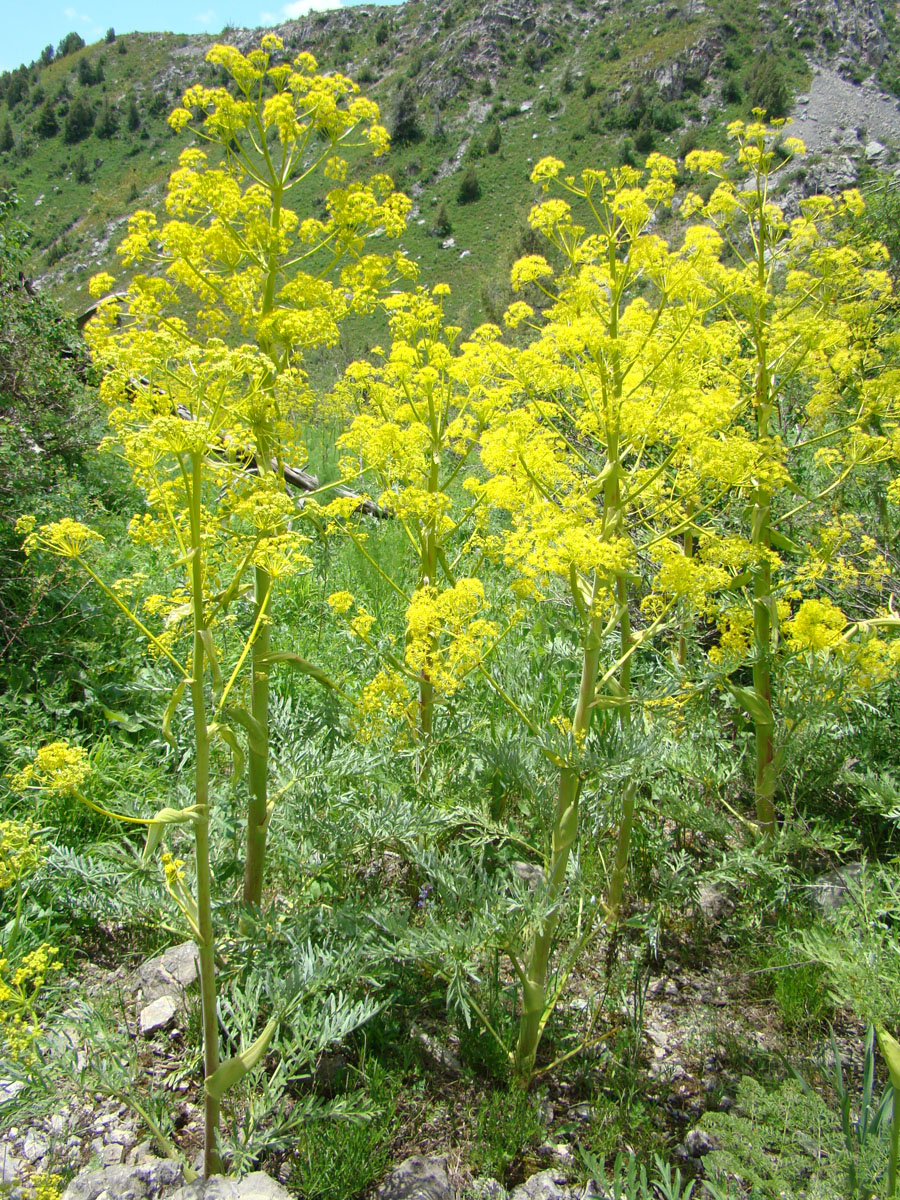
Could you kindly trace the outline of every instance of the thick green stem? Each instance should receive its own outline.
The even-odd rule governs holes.
[[[679,632],[677,652],[677,662],[680,667],[685,667],[687,659],[687,640],[686,635],[689,619],[688,602],[682,601],[681,628]],[[684,534],[684,555],[686,559],[692,559],[694,551],[694,540],[692,528],[687,527]],[[693,514],[693,508],[689,505],[688,512],[690,518]]]
[[[243,891],[244,902],[257,908],[261,905],[269,817],[268,786],[269,753],[268,740],[269,672],[266,657],[270,652],[270,621],[267,614],[263,614],[252,650],[251,667],[251,714],[262,733],[261,737],[251,737],[248,746],[248,785],[249,795],[247,825],[247,837]],[[258,614],[267,603],[271,582],[269,574],[260,567],[255,567],[255,600]]]
[[[192,465],[190,507],[192,549],[191,570],[194,634],[190,690],[192,702],[196,757],[195,778],[195,804],[198,812],[194,823],[198,946],[202,1013],[204,1078],[212,1077],[219,1064],[215,969],[215,945],[212,918],[210,849],[209,843],[210,769],[210,751],[203,677],[204,673],[203,635],[205,630],[201,516],[202,486],[202,455],[196,453],[191,456]],[[218,1148],[219,1100],[204,1092],[204,1176],[221,1172],[221,1160]]]
[[[770,564],[767,555],[770,545],[770,495],[760,488],[756,495],[753,536],[753,543],[763,556],[754,571],[753,610],[753,691],[761,703],[751,716],[754,722],[756,763],[755,786],[756,816],[759,828],[767,837],[774,833],[776,825],[774,797],[777,783],[775,757],[771,670],[773,601]]]
[[[636,784],[630,780],[625,787],[622,803],[622,815],[618,830],[615,862],[610,881],[607,903],[607,923],[612,926],[616,924],[620,911],[624,894],[624,886],[634,820]]]
[[[548,968],[552,943],[559,917],[557,905],[564,883],[571,849],[577,837],[580,777],[572,766],[563,766],[560,772],[547,885],[548,898],[553,907],[536,932],[525,966],[522,1010],[515,1058],[516,1072],[523,1081],[530,1079],[546,1016]],[[573,737],[576,745],[582,742],[590,726],[591,708],[599,666],[601,621],[592,615],[585,643],[579,695],[572,726]]]

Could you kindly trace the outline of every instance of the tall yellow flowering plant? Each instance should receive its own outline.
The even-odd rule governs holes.
[[[551,752],[560,775],[551,841],[546,854],[547,915],[538,921],[516,970],[522,985],[522,1014],[515,1060],[520,1075],[530,1076],[541,1036],[567,976],[562,969],[550,987],[551,958],[571,853],[578,837],[580,794],[584,780],[583,753],[597,707],[615,708],[627,728],[636,706],[631,677],[634,654],[673,616],[686,596],[700,603],[729,580],[710,538],[692,558],[683,554],[684,537],[747,466],[729,450],[738,396],[719,370],[730,336],[706,319],[715,299],[709,280],[716,270],[720,239],[699,225],[690,225],[675,249],[653,230],[674,195],[675,163],[653,154],[644,169],[587,170],[576,180],[556,158],[537,163],[532,179],[555,194],[533,208],[529,224],[546,238],[560,268],[541,255],[529,255],[512,268],[513,288],[538,287],[546,299],[542,317],[522,299],[510,306],[506,323],[530,325],[535,335],[522,351],[495,355],[495,382],[504,395],[479,443],[486,479],[467,484],[483,502],[485,513],[505,516],[502,533],[485,526],[484,545],[512,570],[518,593],[538,604],[565,599],[579,630],[581,678],[563,749]],[[636,783],[626,783],[601,923],[614,924],[620,909],[635,810]],[[553,731],[537,730],[545,746],[554,745]]]
[[[100,536],[68,518],[30,531],[24,546],[70,558],[98,583],[145,637],[150,653],[170,666],[177,680],[162,721],[166,738],[183,697],[190,701],[194,746],[194,803],[182,810],[166,809],[148,819],[148,853],[154,852],[171,823],[188,826],[195,837],[193,869],[166,853],[163,864],[167,889],[184,914],[199,947],[205,1084],[205,1173],[220,1169],[218,1132],[222,1094],[260,1060],[276,1026],[273,1018],[247,1052],[219,1063],[209,815],[217,793],[211,751],[217,738],[231,751],[235,780],[248,765],[249,793],[244,900],[259,905],[271,804],[268,794],[268,695],[271,664],[288,660],[325,678],[289,652],[273,652],[269,642],[273,596],[279,582],[309,567],[294,500],[284,489],[284,466],[301,466],[306,455],[290,418],[309,391],[302,360],[311,347],[336,341],[339,322],[351,312],[368,312],[385,283],[409,270],[403,257],[365,254],[365,236],[379,225],[395,234],[403,227],[408,204],[384,177],[332,188],[323,219],[302,219],[289,205],[292,191],[315,171],[340,184],[348,170],[339,148],[356,145],[383,154],[388,142],[375,106],[344,76],[320,76],[310,55],[279,63],[280,40],[270,34],[246,57],[230,46],[214,46],[207,58],[227,73],[234,89],[191,87],[170,122],[178,132],[190,126],[201,144],[186,148],[170,181],[165,222],[146,212],[135,213],[120,251],[124,263],[154,268],[134,276],[123,302],[106,302],[88,330],[89,342],[105,373],[100,393],[109,406],[113,440],[126,456],[147,506],[130,524],[134,541],[154,548],[169,589],[147,594],[141,577],[106,585],[92,564],[91,549]],[[241,618],[248,580],[253,590],[249,616]],[[99,294],[110,290],[110,277],[93,280]]]
[[[502,627],[489,618],[483,584],[476,574],[480,556],[474,545],[473,500],[461,487],[497,399],[478,340],[458,347],[459,328],[445,323],[442,303],[450,288],[439,283],[432,291],[392,296],[384,303],[390,319],[391,346],[377,366],[362,361],[350,365],[335,395],[340,405],[355,415],[340,440],[342,478],[372,495],[401,527],[407,555],[384,567],[369,554],[363,529],[344,519],[341,528],[401,601],[406,618],[402,650],[372,628],[375,620],[344,590],[329,597],[333,609],[344,615],[351,633],[377,652],[383,665],[359,698],[362,719],[379,724],[392,718],[405,722],[411,739],[420,745],[423,767],[427,763],[435,733],[435,709],[448,702],[493,647]],[[336,500],[328,506],[329,520],[348,517],[354,501]]]
[[[726,253],[711,283],[736,334],[723,368],[741,401],[742,450],[756,460],[737,489],[732,509],[733,581],[716,616],[723,636],[714,656],[730,690],[755,727],[755,817],[762,832],[772,834],[776,824],[775,795],[786,743],[776,728],[778,671],[786,653],[818,652],[839,641],[846,618],[821,589],[827,573],[850,559],[840,551],[850,534],[829,520],[826,509],[855,472],[884,454],[884,439],[871,437],[871,425],[883,417],[888,394],[880,375],[879,316],[891,292],[883,247],[856,239],[853,228],[863,211],[863,198],[853,189],[836,198],[817,195],[799,203],[799,214],[791,219],[775,198],[779,177],[804,148],[800,140],[784,137],[783,121],[768,127],[761,120],[730,125],[742,177],[735,181],[721,152],[693,152],[686,159],[687,168],[716,175],[720,181],[705,205],[696,194],[688,197],[684,209],[706,220],[721,236]],[[878,585],[887,569],[871,538],[861,541],[862,568]],[[737,667],[750,660],[753,685],[741,687],[729,679]],[[796,536],[804,521],[815,533]]]
[[[122,304],[107,304],[87,335],[106,372],[101,391],[112,407],[112,425],[151,503],[165,518],[149,515],[135,525],[140,539],[188,547],[167,518],[178,510],[170,491],[184,480],[166,451],[196,444],[206,476],[218,490],[212,558],[220,577],[208,581],[225,612],[251,572],[255,598],[247,703],[230,711],[246,733],[249,797],[243,899],[256,907],[261,901],[268,820],[268,712],[272,594],[278,580],[305,566],[293,530],[298,514],[281,480],[285,466],[303,467],[307,458],[295,418],[310,397],[303,361],[311,348],[336,344],[341,321],[352,313],[369,312],[388,282],[413,270],[403,256],[366,253],[366,236],[379,227],[394,236],[404,229],[408,203],[382,174],[367,183],[345,183],[328,192],[325,218],[302,218],[290,205],[293,193],[313,175],[342,184],[348,171],[345,148],[384,154],[388,143],[374,103],[358,95],[358,86],[342,75],[318,76],[314,58],[302,53],[290,64],[276,61],[282,42],[271,33],[246,57],[230,46],[214,46],[207,59],[227,72],[234,89],[191,87],[169,120],[175,130],[190,130],[200,143],[185,150],[170,181],[166,221],[159,226],[151,213],[136,212],[119,252],[126,265],[152,265],[154,273],[136,275]],[[217,566],[224,546],[232,574],[226,579]],[[104,277],[94,283],[102,291],[112,282]]]

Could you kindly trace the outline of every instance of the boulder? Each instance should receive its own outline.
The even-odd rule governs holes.
[[[376,1190],[377,1200],[454,1200],[454,1193],[447,1174],[446,1160],[443,1156],[428,1158],[415,1154],[403,1161]]]

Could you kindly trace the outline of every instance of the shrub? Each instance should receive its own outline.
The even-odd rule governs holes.
[[[78,33],[73,31],[66,35],[59,44],[57,52],[57,58],[64,57],[81,49],[85,46],[85,41]]]
[[[93,126],[95,118],[93,107],[85,96],[79,94],[72,102],[67,112],[64,126],[63,137],[66,144],[76,144],[88,136]]]
[[[391,130],[391,138],[395,145],[400,146],[411,144],[421,139],[422,133],[419,123],[415,94],[412,88],[407,83],[400,91],[398,98]]]
[[[375,35],[375,40],[377,45],[380,46],[384,45],[387,41],[389,37],[389,27],[386,21],[382,20],[376,28]]]
[[[11,152],[16,146],[15,137],[8,116],[0,130],[0,152]]]
[[[433,231],[436,236],[443,238],[448,236],[452,231],[452,225],[445,202],[441,201],[435,216]]]
[[[118,118],[107,97],[104,101],[100,116],[96,124],[95,131],[97,137],[103,139],[109,139],[114,135],[118,127]]]
[[[495,121],[491,126],[485,143],[487,152],[492,155],[497,153],[500,149],[502,140],[502,134],[499,122]]]
[[[36,124],[36,130],[42,138],[47,138],[52,137],[58,132],[59,126],[54,103],[48,98],[44,103],[39,114]]]
[[[764,110],[769,119],[779,119],[787,115],[789,98],[788,91],[778,60],[772,54],[764,54],[756,60],[747,77],[747,97],[750,107]]]
[[[478,200],[481,195],[481,186],[474,166],[469,165],[466,170],[460,183],[457,193],[457,201],[461,206]]]
[[[108,44],[114,43],[116,40],[116,35],[114,27],[110,26],[106,32],[105,38],[105,42]]]
[[[126,125],[129,131],[134,132],[138,130],[140,126],[140,115],[136,100],[134,93],[129,93],[126,104]]]

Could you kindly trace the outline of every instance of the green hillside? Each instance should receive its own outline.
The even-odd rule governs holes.
[[[464,326],[497,314],[507,301],[503,283],[511,260],[526,245],[530,163],[551,150],[573,167],[642,159],[651,148],[676,155],[695,145],[720,143],[726,123],[762,103],[773,115],[785,112],[809,76],[807,56],[840,63],[861,78],[877,66],[882,85],[891,86],[891,55],[880,50],[881,65],[871,62],[873,47],[836,39],[828,4],[810,5],[806,19],[790,20],[786,4],[687,0],[665,4],[538,0],[520,4],[420,1],[389,9],[361,7],[320,14],[277,27],[290,50],[311,49],[323,69],[349,73],[378,103],[395,140],[384,166],[416,202],[404,245],[430,278],[440,276],[451,284]],[[168,174],[185,142],[168,130],[167,113],[190,83],[215,80],[215,70],[203,60],[215,37],[138,33],[118,38],[111,29],[105,42],[53,55],[0,77],[0,185],[17,191],[33,235],[30,272],[74,311],[84,306],[89,275],[115,265],[114,249],[128,213],[137,207],[161,209]],[[219,37],[247,49],[257,34],[228,28]],[[878,33],[888,48],[897,31],[890,5]],[[466,203],[460,184],[474,172],[473,196]],[[307,196],[312,210],[322,197]]]

